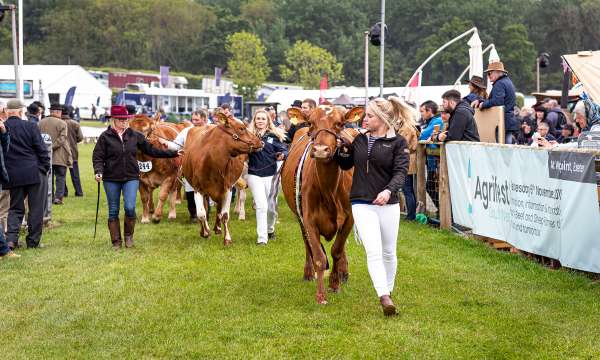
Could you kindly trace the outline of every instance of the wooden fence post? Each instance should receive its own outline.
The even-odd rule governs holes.
[[[439,210],[440,228],[450,230],[452,226],[451,198],[450,195],[448,170],[446,148],[445,144],[440,144],[440,157],[439,180]]]
[[[417,149],[417,182],[416,186],[417,196],[417,203],[421,202],[425,208],[426,206],[426,146],[427,145],[419,143]]]

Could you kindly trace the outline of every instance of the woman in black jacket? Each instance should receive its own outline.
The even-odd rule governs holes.
[[[288,153],[287,148],[283,143],[287,137],[281,129],[275,127],[267,111],[263,110],[257,110],[254,115],[248,130],[260,138],[265,145],[260,152],[249,153],[247,182],[252,193],[256,209],[257,233],[258,237],[257,242],[258,245],[266,245],[268,241],[274,238],[274,228],[277,218],[277,214],[274,206],[269,208],[268,203],[269,195],[271,191],[272,180],[278,168],[277,161],[282,161]]]
[[[103,181],[108,204],[108,226],[114,250],[120,249],[122,242],[119,219],[120,198],[123,193],[125,215],[124,224],[124,230],[125,246],[128,248],[133,246],[133,237],[136,218],[135,210],[136,204],[136,196],[139,184],[139,168],[136,156],[138,149],[151,157],[166,158],[175,157],[182,154],[182,151],[162,150],[154,148],[142,134],[129,128],[128,123],[130,116],[125,106],[112,106],[111,113],[112,125],[100,135],[93,151],[93,164],[96,182]]]
[[[401,119],[408,120],[412,115],[409,106],[397,97],[391,97],[387,100],[380,98],[369,101],[366,111],[367,132],[357,136],[352,144],[341,146],[335,158],[343,170],[354,168],[353,180],[350,196],[353,217],[358,234],[365,248],[369,273],[386,316],[395,315],[396,310],[390,296],[393,290],[397,265],[396,246],[400,215],[398,192],[403,188],[409,165],[409,151],[406,140],[401,136],[396,134],[394,129]]]

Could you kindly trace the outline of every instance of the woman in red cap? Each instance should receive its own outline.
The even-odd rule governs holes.
[[[136,196],[139,184],[139,169],[136,156],[138,149],[151,157],[166,158],[175,157],[182,154],[182,151],[164,150],[154,148],[142,134],[129,128],[129,122],[130,116],[125,106],[113,105],[110,116],[112,120],[111,126],[100,135],[93,151],[93,164],[96,182],[103,181],[108,204],[108,226],[114,250],[121,249],[122,239],[120,230],[119,215],[121,193],[123,194],[125,215],[124,224],[125,247],[129,248],[133,246],[133,237],[136,218],[135,210],[136,204]]]

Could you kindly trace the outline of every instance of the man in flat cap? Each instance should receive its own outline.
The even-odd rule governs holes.
[[[49,135],[52,141],[52,155],[53,187],[53,204],[58,205],[62,205],[63,201],[66,179],[67,168],[72,166],[72,158],[68,140],[68,126],[66,122],[61,119],[63,107],[59,104],[52,104],[50,108],[50,116],[46,117],[39,122],[39,126],[41,133]]]
[[[25,120],[25,106],[22,101],[14,99],[8,102],[6,112],[8,116],[5,125],[10,135],[10,149],[5,155],[5,164],[9,179],[2,179],[2,186],[10,190],[10,206],[7,223],[7,239],[9,247],[14,250],[18,245],[19,232],[25,211],[24,201],[27,196],[29,211],[27,220],[28,230],[26,242],[28,248],[36,248],[40,246],[43,225],[44,205],[46,198],[46,188],[47,174],[50,169],[50,158],[39,129],[35,123]]]

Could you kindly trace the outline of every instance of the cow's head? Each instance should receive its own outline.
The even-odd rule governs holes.
[[[343,129],[345,124],[351,122],[357,122],[364,116],[364,109],[361,107],[356,107],[344,114],[332,105],[322,105],[313,110],[305,121],[308,121],[310,128],[309,132],[313,143],[311,154],[312,157],[318,160],[331,160],[337,148],[337,139],[341,140],[340,133]]]
[[[245,123],[240,120],[236,119],[231,115],[228,116],[221,112],[217,112],[214,116],[219,129],[227,134],[223,144],[219,144],[219,146],[225,146],[229,151],[232,156],[236,156],[240,154],[246,154],[252,152],[260,151],[264,145],[260,138],[248,131]]]
[[[141,133],[145,136],[148,137],[154,128],[155,126],[155,121],[152,119],[144,115],[138,115],[129,121],[129,126],[133,129]]]

